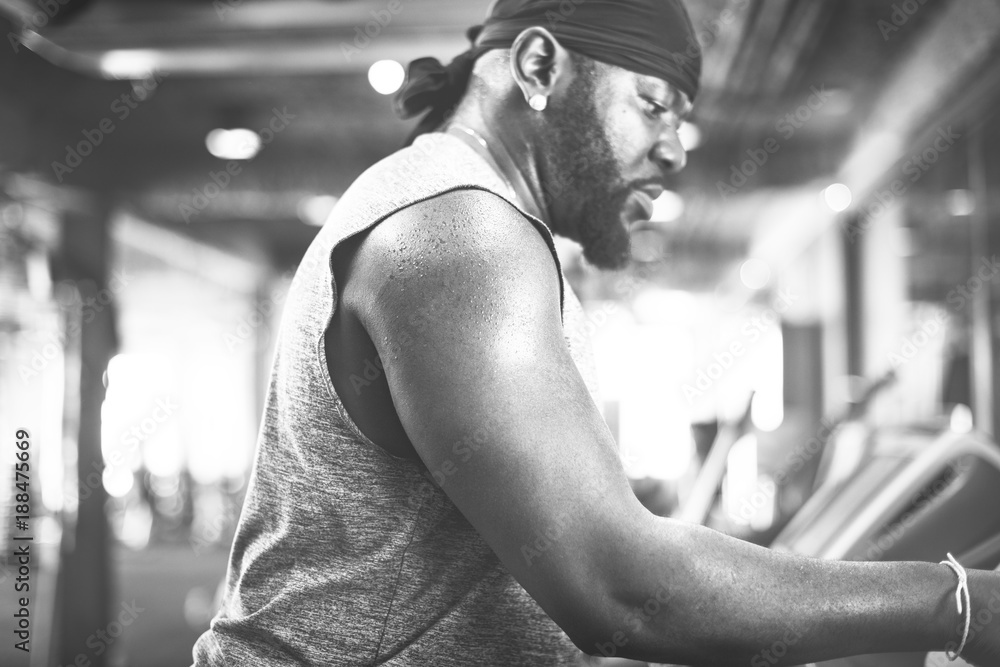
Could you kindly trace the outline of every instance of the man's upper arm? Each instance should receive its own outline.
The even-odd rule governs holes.
[[[611,593],[607,574],[622,565],[616,555],[645,513],[633,495],[614,449],[612,438],[567,349],[561,326],[559,279],[548,246],[533,225],[507,203],[488,193],[463,190],[411,207],[376,226],[359,248],[348,279],[356,282],[354,306],[380,353],[397,413],[416,451],[452,500],[486,540],[515,578],[575,641],[603,630],[598,621]]]

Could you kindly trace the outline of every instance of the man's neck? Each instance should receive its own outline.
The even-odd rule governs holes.
[[[491,157],[490,164],[509,185],[522,208],[529,213],[549,224],[549,214],[532,147],[520,133],[485,122],[481,114],[475,113],[458,114],[449,124],[450,129],[468,133],[474,140],[484,142]]]

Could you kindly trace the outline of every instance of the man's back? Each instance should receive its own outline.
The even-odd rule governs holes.
[[[377,401],[376,384],[384,383],[382,362],[377,356],[358,361],[357,372],[345,374],[346,382],[334,382],[327,367],[323,336],[339,303],[330,257],[344,240],[361,235],[395,213],[443,193],[472,189],[469,199],[503,207],[504,184],[481,158],[451,135],[432,134],[370,169],[347,193],[309,251],[294,280],[283,318],[252,478],[232,553],[223,608],[195,649],[196,665],[293,664],[485,665],[574,664],[581,653],[523,589],[440,487],[504,425],[487,421],[452,445],[452,463],[430,471],[417,459],[393,456],[370,439],[349,414],[349,406]],[[564,312],[567,340],[583,325],[582,309],[567,289]],[[457,225],[441,243],[440,252],[467,241],[473,231]],[[551,272],[555,310],[562,302],[558,261],[554,258],[544,270]],[[547,228],[534,219],[536,242],[552,245]],[[400,354],[415,353],[404,339],[392,346]],[[425,309],[414,317],[436,317]],[[403,278],[393,289],[406,290]]]

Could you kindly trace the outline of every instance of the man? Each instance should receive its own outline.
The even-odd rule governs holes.
[[[848,654],[959,649],[963,616],[955,607],[956,569],[924,563],[833,563],[775,553],[705,529],[650,515],[636,500],[594,399],[584,350],[576,346],[582,311],[562,277],[550,232],[577,240],[590,263],[607,268],[621,268],[629,257],[628,225],[649,216],[665,176],[686,163],[676,130],[696,94],[700,58],[690,21],[679,0],[497,0],[472,49],[446,68],[431,60],[416,61],[399,102],[404,113],[428,112],[415,144],[371,168],[346,192],[297,273],[284,314],[255,467],[233,548],[222,609],[194,650],[196,665],[573,665],[586,653],[695,665],[799,664]],[[997,573],[970,571],[971,613],[987,609],[1000,584]],[[986,628],[960,649],[981,662],[1000,648],[996,630]]]

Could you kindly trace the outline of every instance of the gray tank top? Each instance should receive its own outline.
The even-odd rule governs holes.
[[[369,440],[352,421],[336,393],[326,365],[323,336],[338,303],[330,262],[332,251],[340,242],[373,226],[407,206],[450,191],[473,188],[489,191],[517,206],[517,201],[486,161],[460,140],[445,133],[432,133],[370,168],[349,188],[310,247],[293,280],[283,313],[251,478],[232,548],[221,609],[193,649],[196,667],[327,665],[358,667],[367,665],[452,667],[578,665],[582,654],[514,579],[420,462],[393,457]],[[522,210],[549,244],[562,281],[562,315],[567,344],[596,402],[598,398],[583,310],[561,273],[548,227]]]

